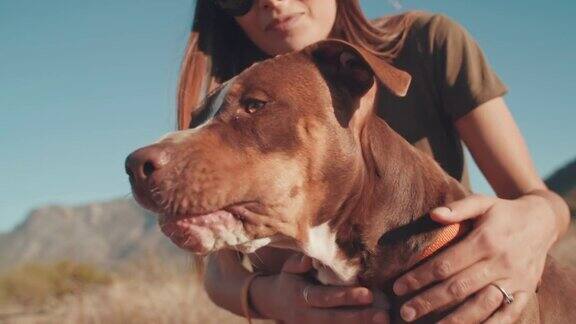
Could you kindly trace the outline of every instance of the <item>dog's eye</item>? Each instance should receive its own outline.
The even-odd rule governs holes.
[[[265,107],[266,103],[265,101],[260,100],[252,98],[251,98],[244,100],[244,105],[247,113],[252,114]]]

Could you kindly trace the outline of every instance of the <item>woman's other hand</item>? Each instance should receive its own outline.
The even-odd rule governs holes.
[[[388,308],[383,294],[369,291],[366,287],[342,287],[319,285],[308,280],[304,275],[313,268],[311,259],[300,254],[295,254],[287,260],[279,274],[265,277],[259,277],[253,282],[250,292],[251,302],[257,312],[261,313],[264,317],[281,320],[288,324],[297,323],[328,323],[332,324],[343,323],[388,323]]]
[[[436,283],[405,303],[401,309],[401,315],[405,320],[410,321],[447,306],[461,304],[453,312],[443,319],[442,323],[468,323],[486,321],[490,323],[513,323],[524,309],[531,295],[535,290],[542,274],[547,253],[557,236],[554,212],[545,198],[535,195],[526,195],[514,200],[508,200],[479,195],[474,195],[431,211],[431,217],[436,221],[447,224],[475,218],[475,226],[471,233],[462,240],[401,277],[395,283],[394,288],[395,294],[402,295],[419,290],[431,284]],[[493,284],[497,284],[515,297],[511,304],[503,304],[504,295]]]

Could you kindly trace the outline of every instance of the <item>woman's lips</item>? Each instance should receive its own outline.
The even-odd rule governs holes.
[[[300,13],[296,14],[293,14],[274,19],[265,27],[265,31],[272,31],[285,32],[291,29],[299,20],[299,19],[303,14],[304,13]]]

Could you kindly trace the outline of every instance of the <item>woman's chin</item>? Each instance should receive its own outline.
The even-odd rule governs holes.
[[[288,53],[301,50],[310,45],[319,41],[323,40],[325,38],[313,37],[309,35],[301,35],[289,35],[281,39],[275,39],[266,43],[267,44],[263,49],[268,55],[274,56]]]

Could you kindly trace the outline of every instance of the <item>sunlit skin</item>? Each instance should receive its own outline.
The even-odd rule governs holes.
[[[513,323],[527,304],[529,292],[534,291],[542,273],[547,250],[567,229],[569,222],[569,209],[560,197],[548,190],[535,169],[523,138],[503,99],[495,98],[481,105],[455,122],[456,129],[499,198],[480,195],[474,195],[430,212],[431,218],[446,224],[474,218],[477,225],[470,235],[461,242],[447,249],[397,280],[394,289],[397,294],[404,294],[435,282],[438,283],[404,304],[401,313],[406,320],[417,318],[449,304],[462,304],[444,322],[464,322]],[[378,297],[363,287],[335,287],[313,286],[309,291],[309,304],[304,303],[302,290],[311,284],[298,274],[310,270],[310,262],[297,256],[291,257],[281,270],[287,254],[270,248],[261,248],[256,259],[277,275],[256,278],[251,287],[250,294],[253,307],[263,316],[291,323],[335,323],[335,318],[346,318],[347,322],[387,322],[387,311],[370,304]],[[261,49],[272,56],[301,49],[328,36],[336,17],[336,0],[255,0],[252,8],[246,15],[235,18],[248,37]],[[218,305],[242,316],[239,293],[248,273],[240,264],[234,252],[222,251],[211,256],[208,261],[205,282],[207,292]],[[504,296],[489,283],[496,283],[515,295],[515,302],[508,306],[500,307]],[[295,20],[275,27],[268,25],[275,19],[280,19],[294,14]],[[467,289],[455,296],[452,288],[466,282]],[[362,310],[337,309],[349,305],[366,305]],[[474,296],[463,303],[459,302],[469,296]]]
[[[235,18],[248,37],[261,49],[272,56],[301,49],[320,40],[327,38],[335,21],[337,5],[335,0],[257,0],[250,11],[246,15]]]

